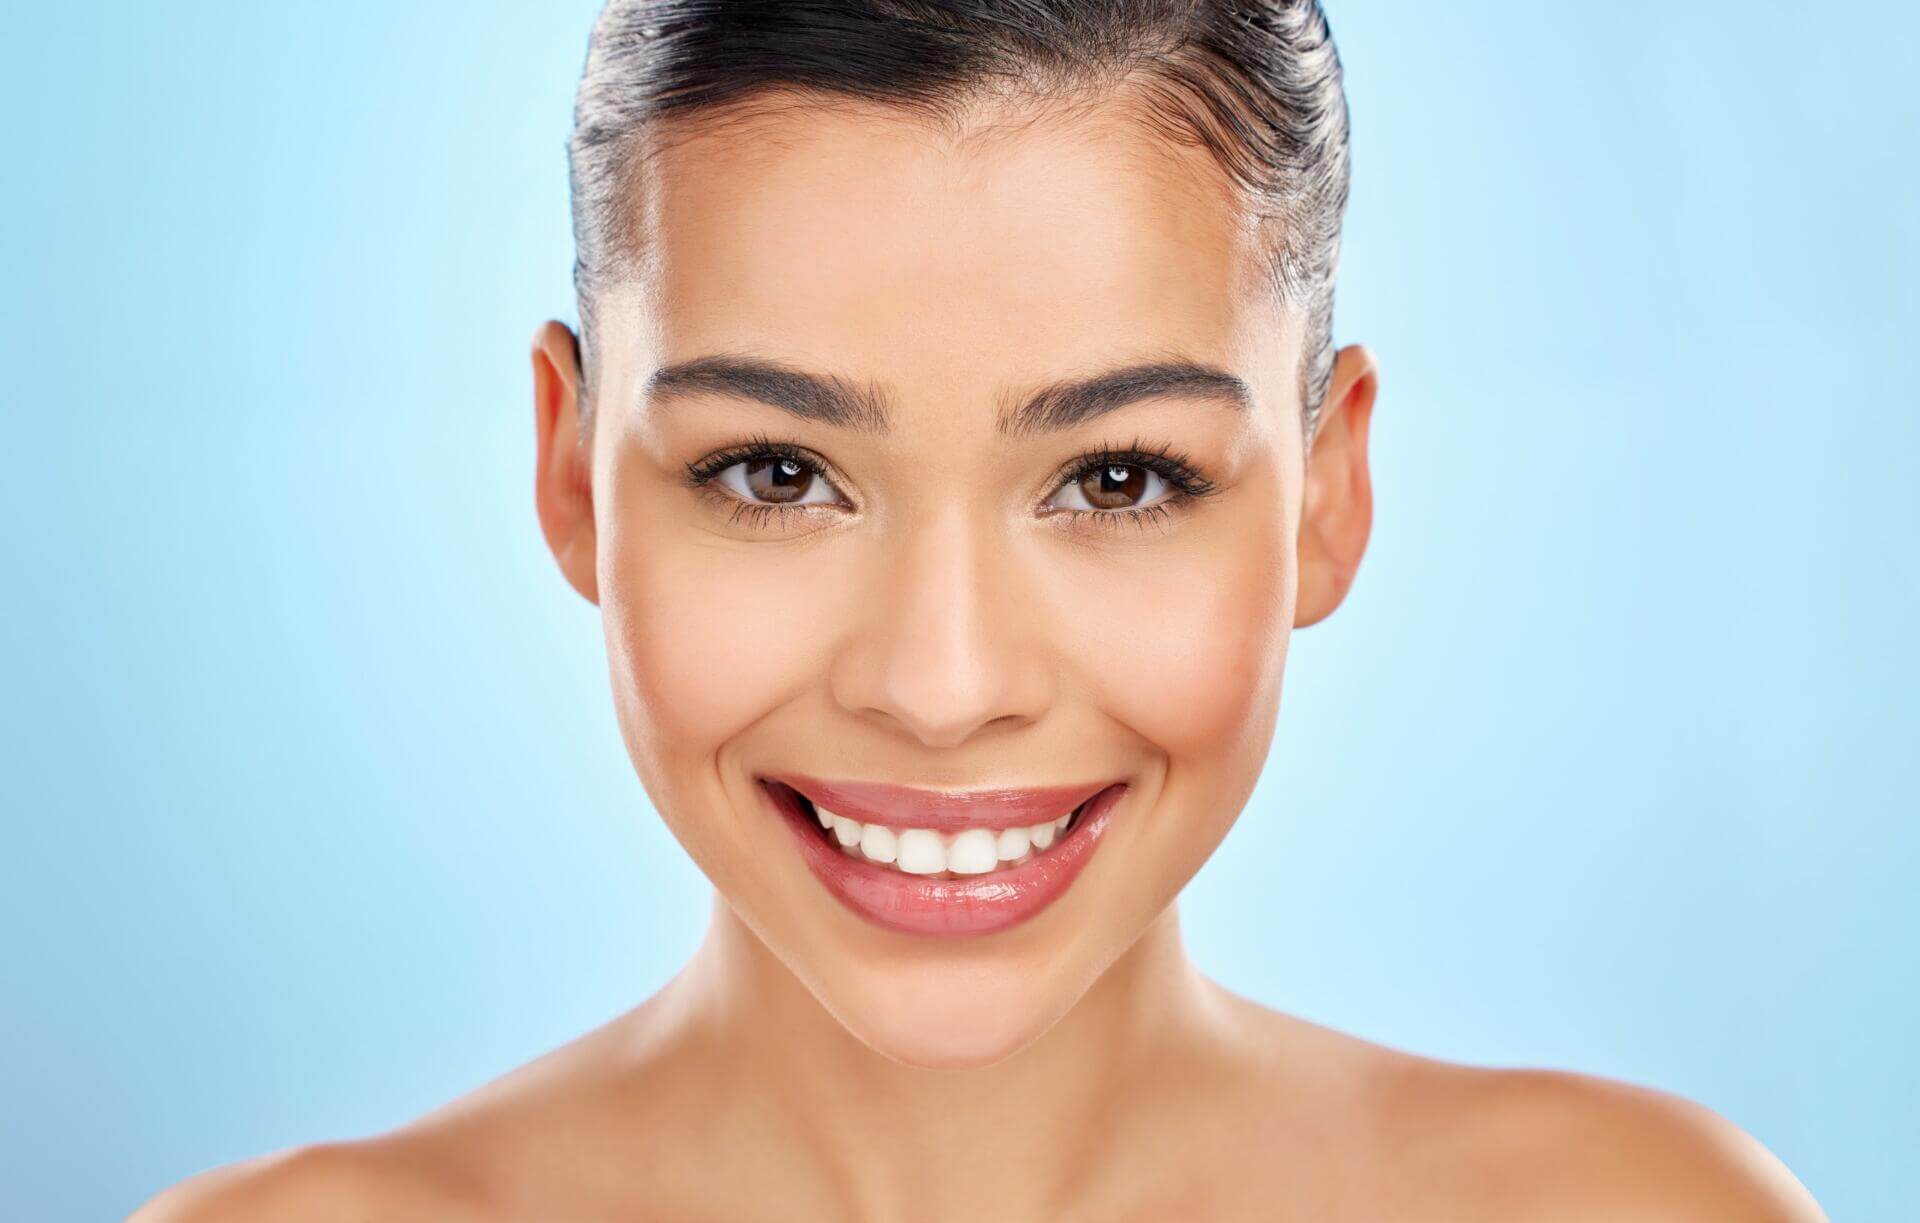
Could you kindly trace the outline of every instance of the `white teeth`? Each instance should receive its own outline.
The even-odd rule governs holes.
[[[859,822],[831,813],[832,830],[839,843],[846,847],[852,847],[861,840],[863,829]]]
[[[1030,847],[1030,837],[1027,829],[1016,827],[1003,830],[998,836],[996,850],[998,858],[1002,861],[1010,861],[1018,858],[1027,853]]]
[[[892,829],[880,824],[866,824],[860,836],[860,847],[863,854],[870,860],[883,863],[893,863],[897,856],[897,839]]]
[[[996,834],[991,830],[984,828],[970,828],[955,837],[948,850],[948,869],[957,874],[980,874],[993,870],[998,862]]]
[[[982,827],[944,835],[929,829],[899,829],[880,824],[866,824],[815,805],[815,818],[846,851],[864,859],[917,875],[979,875],[1026,862],[1031,856],[1049,848],[1072,820],[1073,812],[1040,824],[996,830]]]
[[[936,832],[924,829],[905,829],[898,834],[898,866],[902,871],[918,874],[935,874],[947,869],[947,849]]]

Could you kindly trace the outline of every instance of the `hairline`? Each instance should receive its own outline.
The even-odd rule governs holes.
[[[638,120],[613,144],[611,242],[600,252],[611,264],[585,279],[577,262],[575,280],[584,347],[582,374],[583,421],[592,418],[590,365],[598,361],[587,338],[595,292],[644,276],[646,195],[651,171],[664,150],[730,127],[746,126],[796,110],[828,110],[861,120],[908,123],[946,142],[946,151],[963,157],[978,147],[1056,117],[1087,119],[1102,105],[1115,105],[1124,118],[1169,141],[1205,146],[1209,141],[1197,131],[1181,131],[1178,107],[1167,104],[1182,86],[1165,74],[1134,64],[1049,71],[1028,66],[1014,73],[987,72],[954,88],[923,96],[867,93],[804,82],[775,80],[751,85],[733,94],[679,108],[667,107]],[[1212,173],[1257,228],[1263,302],[1271,308],[1303,315],[1295,381],[1305,445],[1311,449],[1332,349],[1331,333],[1317,334],[1314,314],[1330,307],[1335,269],[1297,293],[1288,283],[1292,217],[1259,207],[1260,198],[1211,157]],[[1338,225],[1332,251],[1337,263]]]

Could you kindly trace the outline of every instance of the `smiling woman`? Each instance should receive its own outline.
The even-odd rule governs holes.
[[[639,781],[715,892],[709,934],[690,963],[652,999],[511,1075],[387,1135],[314,1145],[206,1174],[155,1199],[139,1219],[1250,1219],[1818,1219],[1818,1209],[1779,1162],[1722,1119],[1675,1097],[1577,1076],[1467,1068],[1386,1049],[1262,1007],[1203,976],[1183,950],[1175,898],[1233,826],[1260,774],[1276,725],[1290,633],[1336,610],[1360,566],[1373,513],[1367,449],[1378,378],[1365,349],[1331,347],[1332,280],[1347,184],[1347,116],[1332,42],[1318,4],[1100,0],[619,3],[594,30],[572,148],[581,334],[549,321],[532,343],[538,517],[565,579],[601,609],[617,717]]]

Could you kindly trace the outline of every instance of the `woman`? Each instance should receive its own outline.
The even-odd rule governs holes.
[[[1718,1116],[1667,1095],[1573,1075],[1464,1068],[1382,1048],[1263,1008],[1201,975],[1182,948],[1174,898],[1234,823],[1260,772],[1274,730],[1290,631],[1330,615],[1355,577],[1370,531],[1368,434],[1378,379],[1369,353],[1330,342],[1333,277],[1348,181],[1346,111],[1337,59],[1318,4],[1099,0],[615,3],[595,28],[570,144],[581,334],[549,321],[533,340],[538,517],[566,580],[602,610],[618,718],[641,783],[717,891],[708,935],[691,962],[653,998],[597,1030],[395,1132],[304,1147],[201,1175],[149,1202],[139,1220],[312,1219],[1820,1219],[1819,1209],[1780,1163]]]

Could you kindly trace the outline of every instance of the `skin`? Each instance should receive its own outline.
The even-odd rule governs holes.
[[[659,993],[600,1028],[394,1132],[292,1149],[201,1175],[149,1202],[139,1222],[257,1218],[1008,1220],[1274,1219],[1821,1219],[1819,1208],[1779,1162],[1721,1117],[1671,1095],[1582,1076],[1455,1066],[1376,1046],[1259,1006],[1199,973],[1181,943],[1176,895],[1230,830],[1261,770],[1275,725],[1290,631],[1329,616],[1356,577],[1373,516],[1367,445],[1378,375],[1364,348],[1341,349],[1313,447],[1300,436],[1301,316],[1266,297],[1245,209],[1202,152],[1170,146],[1112,107],[1037,109],[1030,103],[945,134],[868,103],[799,107],[697,132],[661,149],[633,218],[652,260],[599,303],[594,411],[583,421],[582,373],[569,329],[548,321],[533,339],[538,517],[562,573],[602,613],[617,715],[640,781],[674,835],[716,886],[711,926],[697,954]],[[934,787],[1129,780],[1106,841],[1072,889],[1031,921],[992,935],[943,942],[877,928],[844,908],[810,876],[752,779],[772,768]],[[1141,401],[1065,431],[1008,439],[994,429],[997,404],[1051,380],[1171,352],[1223,367],[1252,388],[1247,410],[1192,396]],[[650,399],[646,380],[664,364],[718,352],[750,354],[886,389],[894,427],[878,437],[722,394]],[[1218,490],[1140,525],[1047,513],[1072,459],[1137,439],[1184,454]],[[840,501],[753,523],[681,480],[685,466],[761,432],[821,458]]]

